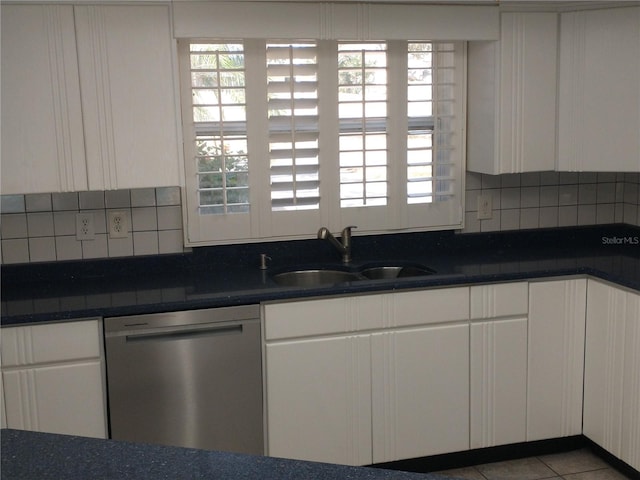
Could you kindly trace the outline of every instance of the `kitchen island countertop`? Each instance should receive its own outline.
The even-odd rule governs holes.
[[[188,479],[193,480],[327,480],[331,479],[348,480],[445,480],[443,476],[435,474],[423,474],[364,467],[353,467],[322,463],[212,451],[115,441],[73,436],[4,429],[0,431],[1,443],[1,468],[3,480],[44,480],[48,479],[83,480],[89,479],[130,480]]]

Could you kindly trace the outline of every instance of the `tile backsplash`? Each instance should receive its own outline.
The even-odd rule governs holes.
[[[1,223],[2,263],[7,264],[133,256],[184,252],[181,192],[179,187],[164,187],[143,189],[43,194],[5,195],[1,197]],[[128,222],[128,234],[126,238],[110,238],[107,229],[107,218],[110,211],[124,212]],[[76,217],[78,213],[92,214],[95,234],[92,239],[80,240],[76,237]]]
[[[1,195],[1,220],[2,264],[7,264],[177,253],[188,251],[183,245],[183,233],[181,191],[179,187],[154,188],[110,191],[15,195]],[[640,226],[640,173],[586,173],[542,172],[494,176],[469,172],[466,176],[466,212],[464,233],[616,223],[626,223]],[[109,238],[107,227],[108,211],[126,211],[130,231],[127,238]],[[76,236],[76,217],[77,213],[93,213],[95,235],[93,240],[78,240]],[[477,199],[479,194],[492,196],[493,218],[486,220],[477,220]]]

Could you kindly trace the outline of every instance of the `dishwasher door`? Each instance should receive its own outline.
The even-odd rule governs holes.
[[[262,398],[261,338],[258,305],[110,318],[105,318],[105,337],[110,427],[111,439],[256,454],[264,454]]]

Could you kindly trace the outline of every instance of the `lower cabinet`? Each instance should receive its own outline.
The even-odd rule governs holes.
[[[268,304],[264,306],[266,414],[267,422],[267,451],[268,455],[355,465],[361,465],[469,449],[469,426],[468,287],[457,288]]]
[[[75,322],[16,327],[6,327],[2,329],[2,374],[6,419],[6,426],[10,428],[102,438],[107,437],[103,362],[101,320],[94,319]]]
[[[640,295],[590,279],[588,284],[587,311],[586,346],[585,360],[584,435],[611,453],[636,469],[640,471]]]
[[[471,318],[470,343],[470,445],[472,449],[489,447],[526,441],[527,369],[527,338],[528,286],[527,282],[472,286],[470,305]]]
[[[577,435],[582,434],[582,421],[586,288],[586,279],[572,279],[535,282],[530,283],[529,294],[527,397],[527,431],[526,440],[531,441]]]

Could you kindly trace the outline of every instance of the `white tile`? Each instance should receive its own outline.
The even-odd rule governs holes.
[[[515,209],[520,208],[521,204],[520,197],[520,188],[503,188],[501,192],[501,196],[500,209]]]
[[[465,211],[470,212],[477,212],[477,197],[483,192],[480,190],[469,190],[465,192]]]
[[[578,208],[576,204],[573,206],[566,206],[558,207],[558,227],[573,226],[577,225],[577,212]]]
[[[521,198],[521,207],[524,208],[538,207],[540,204],[540,187],[523,187],[520,192]]]
[[[578,185],[562,185],[559,187],[558,200],[560,206],[573,205],[578,205]]]
[[[599,183],[597,186],[597,203],[615,203],[615,183]]]
[[[25,237],[24,239],[12,239],[2,240],[1,244],[2,246],[2,264],[29,263],[29,250],[28,241]]]
[[[501,179],[499,175],[494,175],[482,174],[481,179],[481,185],[482,189],[497,189],[501,188]]]
[[[155,255],[159,253],[158,231],[145,231],[143,232],[134,232],[133,237],[134,255]]]
[[[24,195],[2,195],[0,198],[0,212],[4,214],[5,213],[24,213],[26,210],[25,203],[25,199]]]
[[[558,186],[541,186],[540,189],[540,207],[558,206],[558,199],[559,191]]]
[[[579,225],[592,225],[596,224],[596,205],[578,205],[577,224]]]
[[[492,199],[492,207],[494,211],[502,208],[501,205],[501,194],[502,190],[500,189],[487,189],[489,190],[484,190],[482,191],[482,195],[491,195]]]
[[[77,192],[65,192],[63,193],[52,193],[52,199],[53,209],[54,211],[77,210],[79,209],[79,196]]]
[[[502,174],[501,177],[501,187],[504,188],[520,187],[521,181],[521,174]]]
[[[28,238],[27,221],[26,214],[3,214],[1,217],[1,239]]]
[[[144,207],[140,208],[131,208],[131,215],[132,221],[131,230],[135,232],[138,231],[157,231],[158,227],[157,212],[155,207]]]
[[[623,202],[628,203],[634,204],[638,203],[638,199],[639,185],[631,183],[625,183],[623,189]]]
[[[481,220],[480,221],[481,232],[498,231],[500,230],[500,213],[495,211],[491,219]]]
[[[579,181],[579,173],[577,172],[559,172],[559,176],[558,183],[562,185],[573,184],[577,184]]]
[[[580,184],[578,188],[578,204],[595,204],[597,199],[597,184]]]
[[[53,236],[49,237],[29,238],[29,254],[31,262],[52,261],[56,260],[55,240]]]
[[[500,211],[500,230],[504,231],[507,230],[515,230],[520,229],[520,209],[504,209]]]
[[[58,261],[82,259],[83,252],[82,251],[82,242],[77,240],[75,236],[55,236],[56,256]]]
[[[623,213],[623,222],[625,223],[634,224],[637,220],[638,213],[640,212],[640,208],[636,205],[624,204]]]
[[[163,206],[157,208],[157,220],[158,218],[157,226],[158,230],[168,230],[181,229],[183,228],[182,217],[182,210],[180,206]]]
[[[180,253],[184,252],[183,230],[164,230],[158,232],[159,252],[161,254]]]
[[[46,237],[54,235],[54,229],[53,212],[43,212],[39,213],[27,213],[27,224],[28,234],[30,238],[37,237]]]
[[[130,190],[126,189],[127,190],[117,190],[109,191],[105,192],[105,204],[106,208],[118,209],[119,208],[129,208],[131,205]]]
[[[97,210],[90,210],[82,213],[89,213],[93,214],[94,224],[94,229],[96,234],[100,234],[107,233],[106,220],[106,211],[103,209],[99,209]]]
[[[480,232],[480,222],[477,218],[477,212],[465,212],[465,220],[464,233],[471,233]]]
[[[596,224],[602,224],[615,223],[615,204],[600,204],[596,206]]]
[[[597,183],[597,172],[580,172],[579,175],[579,183]]]
[[[598,183],[616,182],[617,173],[613,172],[599,172],[598,175]]]
[[[181,205],[181,192],[179,187],[157,187],[156,190],[156,200],[158,206]]]
[[[26,212],[35,212],[52,211],[52,203],[51,194],[26,194],[25,197]]]
[[[84,241],[80,242],[82,247],[82,257],[85,259],[89,259],[106,258],[109,256],[108,243],[108,235],[104,234],[96,234],[94,240],[90,241]]]
[[[531,229],[538,228],[539,226],[540,209],[536,207],[537,208],[522,208],[520,211],[520,229]]]
[[[105,196],[104,192],[100,191],[92,191],[88,192],[79,192],[79,208],[82,210],[86,210],[105,209]]]
[[[63,211],[59,212],[54,212],[53,216],[54,224],[54,230],[56,236],[63,235],[75,235],[76,231],[76,218],[77,212],[73,211]]]
[[[540,184],[543,185],[558,185],[559,179],[559,173],[557,172],[547,171],[549,172],[541,172],[540,175]]]
[[[146,188],[144,189],[135,189],[131,190],[131,203],[132,207],[143,207],[156,206],[155,188]]]
[[[558,226],[558,207],[541,207],[539,214],[539,228],[550,228]]]
[[[540,172],[527,172],[522,174],[521,175],[521,186],[525,187],[538,186],[540,185]]]
[[[108,257],[118,257],[133,256],[133,240],[132,236],[125,238],[111,239],[113,238],[107,238],[108,246]]]

